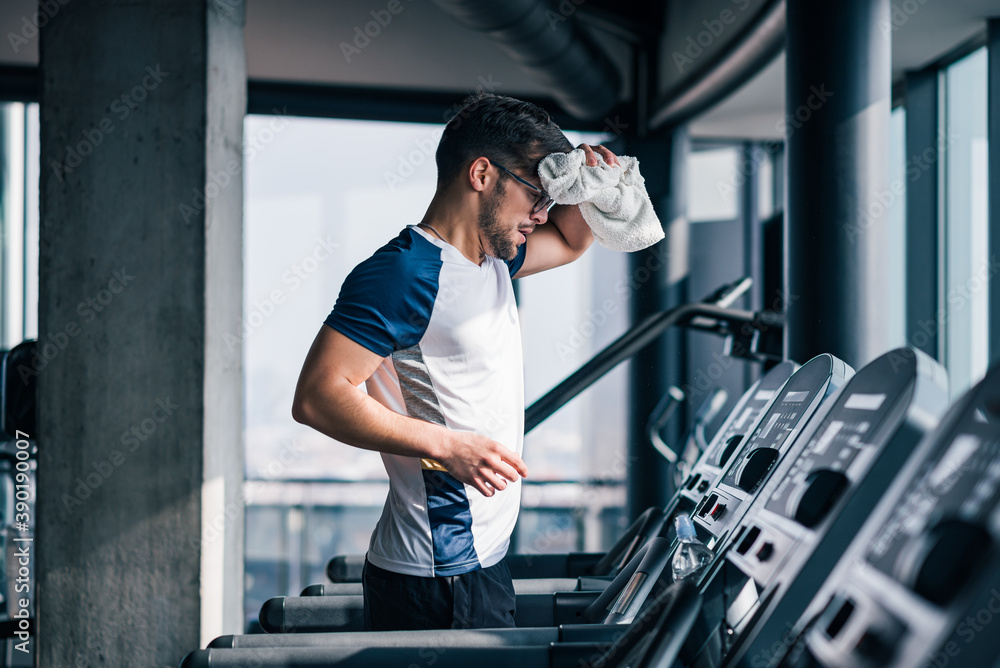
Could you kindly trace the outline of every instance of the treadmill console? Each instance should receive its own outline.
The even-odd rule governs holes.
[[[680,492],[687,502],[687,506],[693,508],[701,502],[709,488],[716,482],[723,469],[739,448],[740,442],[777,395],[781,388],[798,367],[794,362],[786,361],[775,366],[760,378],[738,401],[681,487]]]
[[[775,466],[789,449],[797,436],[822,403],[853,374],[853,370],[842,361],[828,354],[815,357],[795,372],[783,386],[749,434],[744,438],[720,479],[708,492],[694,514],[695,525],[710,536],[707,543],[712,548],[724,541],[759,492]]]
[[[814,421],[799,437],[805,444],[781,463],[745,516],[727,558],[732,572],[727,581],[736,584],[752,579],[752,593],[735,600],[727,611],[732,647],[729,660],[735,665],[743,656],[760,656],[787,632],[787,620],[799,617],[918,443],[943,415],[949,403],[947,375],[943,367],[924,353],[902,347],[873,360],[849,380],[821,420]]]
[[[907,666],[938,665],[993,666],[1000,654],[1000,633],[989,630],[987,617],[1000,612],[1000,420],[1000,367],[994,367],[983,380],[950,409],[936,430],[921,441],[910,460],[879,503],[798,622],[795,634],[803,637],[786,659],[821,666]]]

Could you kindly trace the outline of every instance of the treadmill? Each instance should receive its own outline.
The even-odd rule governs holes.
[[[687,665],[697,668],[756,666],[788,629],[788,622],[800,615],[920,441],[936,425],[948,406],[948,379],[943,367],[924,353],[907,347],[890,351],[868,364],[850,379],[821,417],[812,421],[792,452],[780,462],[733,534],[732,544],[710,586],[705,588],[705,611],[724,609],[724,614],[708,621],[715,624],[713,631],[695,647],[689,641]]]
[[[1000,638],[994,620],[1000,609],[1000,367],[995,364],[981,381],[958,400],[933,432],[923,440],[797,621],[789,620],[789,629],[780,642],[758,657],[758,665],[786,668],[908,668],[916,666],[945,666],[987,668],[998,665]]]

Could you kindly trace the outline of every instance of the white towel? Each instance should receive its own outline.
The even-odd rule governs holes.
[[[592,230],[597,241],[607,248],[617,251],[630,252],[647,248],[664,238],[664,233],[645,188],[637,159],[629,156],[618,156],[619,166],[610,166],[599,157],[598,166],[587,166],[584,149],[576,149],[568,153],[554,153],[541,160],[538,171],[543,187],[557,204],[579,204],[582,215]]]

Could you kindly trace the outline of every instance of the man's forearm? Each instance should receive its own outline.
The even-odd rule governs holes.
[[[299,421],[334,439],[353,446],[390,454],[432,459],[443,455],[440,448],[449,432],[444,427],[399,414],[387,408],[360,390],[342,382],[339,386],[319,397],[297,398],[294,417]]]
[[[519,455],[502,444],[480,434],[451,431],[444,427],[395,413],[348,383],[333,383],[324,391],[309,395],[297,393],[293,408],[294,419],[333,438],[356,447],[390,454],[434,460],[443,465],[450,474],[460,481],[473,486],[485,496],[491,496],[528,472]]]
[[[578,205],[554,206],[549,215],[549,222],[560,232],[568,247],[579,256],[590,247],[594,240],[593,232],[582,216]]]

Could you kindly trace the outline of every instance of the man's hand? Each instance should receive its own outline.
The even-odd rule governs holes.
[[[514,278],[522,278],[543,271],[570,263],[580,257],[593,242],[593,234],[576,205],[555,205],[547,215],[543,212],[533,214],[532,218],[538,227],[532,232],[525,242],[527,246],[524,263]],[[609,166],[620,166],[617,156],[603,145],[591,146],[584,143],[576,148],[584,150],[587,166],[596,167],[602,159]]]
[[[620,166],[616,155],[604,146],[597,145],[593,147],[587,144],[583,143],[576,148],[584,150],[586,158],[586,164],[589,166],[597,166],[599,163],[599,156],[603,159],[606,164],[613,166]]]
[[[503,491],[508,483],[527,476],[527,468],[521,458],[514,452],[498,442],[480,434],[457,432],[450,432],[451,436],[442,447],[442,454],[435,459],[454,477],[461,482],[473,486],[485,496],[490,497],[497,491]]]

